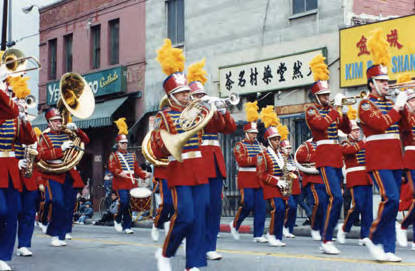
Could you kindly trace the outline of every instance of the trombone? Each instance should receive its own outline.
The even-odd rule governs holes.
[[[7,72],[7,76],[17,76],[23,73],[34,70],[41,69],[41,64],[35,57],[31,56],[25,56],[21,50],[15,49],[7,49],[1,57],[0,64],[5,66]],[[26,64],[31,63],[33,66],[30,67]]]
[[[361,91],[359,94],[359,95],[348,97],[344,97],[342,100],[342,105],[353,105],[357,103],[357,99],[362,99],[368,96],[366,91]],[[330,105],[333,105],[334,103],[334,99],[332,100],[330,100]]]

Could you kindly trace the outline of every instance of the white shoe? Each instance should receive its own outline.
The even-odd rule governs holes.
[[[10,266],[5,262],[1,260],[0,261],[0,271],[8,271],[12,270]]]
[[[48,225],[44,225],[44,224],[39,222],[38,225],[41,231],[41,232],[45,234],[47,231]]]
[[[157,242],[159,239],[159,230],[153,223],[151,233],[151,237],[154,242]]]
[[[233,237],[235,240],[239,240],[240,238],[239,233],[235,228],[233,225],[233,221],[232,220],[229,224],[231,233]]]
[[[386,261],[386,255],[381,245],[375,245],[369,238],[365,238],[365,245],[368,249],[371,255],[375,260],[380,261]]]
[[[185,269],[185,271],[200,271],[200,269],[196,267],[193,267],[189,269]]]
[[[399,246],[403,247],[407,247],[408,245],[407,237],[407,233],[406,229],[402,229],[401,224],[397,222],[396,221],[395,227],[396,225],[396,239]]]
[[[401,262],[402,260],[403,259],[397,256],[393,253],[391,252],[387,252],[389,253],[385,253],[386,259],[386,261],[393,262]]]
[[[286,246],[286,243],[284,243],[280,240],[278,239],[276,239],[275,235],[273,235],[267,234],[267,237],[269,246],[276,247],[282,247]]]
[[[412,250],[414,250],[415,252],[415,241],[413,244],[412,242],[411,249]]]
[[[341,244],[345,244],[346,242],[346,232],[344,232],[343,228],[343,224],[339,224],[338,226],[337,237],[337,241]]]
[[[32,256],[32,253],[28,248],[24,247],[20,247],[22,248],[18,248],[16,251],[16,255],[18,256],[22,256],[25,257]]]
[[[288,228],[287,227],[283,227],[283,237],[288,238],[289,232]]]
[[[268,242],[267,238],[266,238],[263,236],[259,237],[254,237],[253,240],[254,242],[259,243],[266,243]]]
[[[287,238],[295,238],[296,236],[294,234],[290,233],[288,233]]]
[[[208,251],[206,254],[208,260],[218,260],[222,259],[222,255],[215,251]]]
[[[313,240],[317,241],[321,241],[321,236],[319,231],[317,230],[311,230],[311,236]]]
[[[130,229],[126,229],[123,231],[127,234],[132,234],[135,232],[133,230],[129,228]]]
[[[162,249],[160,248],[156,251],[155,256],[156,260],[157,258],[157,263],[158,271],[172,271],[170,260],[170,258],[164,257],[162,254]]]
[[[329,241],[325,243],[323,242],[321,243],[321,247],[320,247],[322,252],[326,254],[335,255],[339,254],[340,252],[340,250],[339,250],[335,247],[333,242],[331,241]]]
[[[122,232],[123,230],[122,231],[122,227],[121,223],[117,223],[114,219],[114,229],[118,232]]]
[[[166,222],[165,222],[163,226],[164,226],[164,230],[165,238],[168,234],[170,229],[170,221]]]
[[[71,234],[67,233],[66,235],[65,233],[65,239],[68,240],[72,240],[72,238]]]
[[[53,236],[55,237],[52,237],[51,241],[51,245],[55,247],[57,247],[66,246],[67,244],[66,242],[59,240],[57,236]]]
[[[366,240],[364,239],[368,239],[367,236],[366,238],[360,239],[358,241],[358,245],[361,246],[365,246]]]

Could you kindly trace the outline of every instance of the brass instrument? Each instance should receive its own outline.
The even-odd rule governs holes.
[[[296,156],[297,158],[297,153],[300,148],[298,148],[295,153],[294,156],[294,161],[295,165],[298,169],[299,170],[307,174],[318,175],[319,173],[319,172],[315,166],[315,163],[304,163],[302,164],[298,162]]]
[[[38,155],[38,151],[36,150],[36,146],[37,144],[36,143],[31,145],[26,145],[24,151],[24,159],[26,159],[27,163],[27,167],[23,169],[23,173],[25,178],[31,178],[33,171],[34,161],[37,155]]]
[[[357,103],[357,99],[362,99],[368,96],[366,91],[361,91],[359,95],[348,97],[344,97],[342,100],[342,105],[353,105]],[[330,105],[332,105],[334,104],[334,100],[330,100]]]
[[[61,77],[60,84],[60,98],[58,102],[58,106],[60,108],[63,119],[63,133],[68,134],[73,143],[73,147],[65,151],[63,156],[58,163],[51,163],[47,161],[41,160],[37,162],[38,168],[43,172],[55,174],[58,174],[66,172],[70,170],[78,164],[82,158],[85,151],[85,145],[77,135],[75,132],[65,127],[67,123],[69,115],[72,114],[78,118],[84,119],[89,117],[93,113],[95,106],[95,100],[91,89],[83,77],[76,73],[66,73]],[[50,131],[48,127],[43,133],[46,133]]]
[[[2,56],[0,61],[0,65],[6,65],[7,75],[10,76],[17,76],[29,71],[40,69],[41,65],[39,61],[33,56],[25,56],[23,52],[20,50],[12,48],[13,49],[7,49]],[[29,62],[34,66],[28,67]]]
[[[402,82],[404,83],[399,83],[389,84],[389,88],[392,89],[402,89],[415,88],[415,80],[410,80],[412,81]]]
[[[166,107],[171,105],[167,95],[164,95],[161,100],[159,104],[159,110],[162,110]]]
[[[281,179],[286,181],[287,184],[289,184],[285,187],[281,188],[281,194],[285,197],[287,197],[291,195],[292,193],[293,179],[297,178],[296,177],[296,175],[288,169],[288,155],[286,155],[282,154],[284,165],[282,169],[282,175]]]
[[[228,98],[221,98],[209,96],[204,96],[200,99],[203,101],[209,102],[210,103],[214,103],[217,109],[226,108],[239,104],[240,100],[240,98],[238,94],[234,92],[231,92]]]

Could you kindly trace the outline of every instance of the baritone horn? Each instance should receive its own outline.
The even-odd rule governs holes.
[[[359,95],[348,97],[346,97],[342,98],[342,105],[353,105],[357,103],[358,101],[358,99],[362,99],[368,96],[366,91],[361,91],[359,94]],[[331,100],[330,103],[332,105],[334,104],[334,100]]]

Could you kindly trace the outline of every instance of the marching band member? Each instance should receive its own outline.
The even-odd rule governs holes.
[[[351,120],[352,124],[352,131],[347,137],[346,141],[342,142],[342,146],[346,170],[346,186],[350,191],[352,199],[352,206],[349,210],[343,224],[338,225],[337,241],[343,245],[346,241],[346,233],[350,232],[350,230],[355,221],[359,218],[359,214],[361,214],[361,227],[359,244],[362,245],[366,242],[364,239],[369,237],[369,232],[371,224],[373,221],[373,200],[372,183],[369,176],[366,171],[365,162],[365,152],[364,141],[360,139],[360,129],[355,120]]]
[[[221,200],[223,181],[226,177],[226,167],[217,132],[210,132],[205,131],[202,136],[202,143],[200,147],[205,164],[204,170],[209,180],[209,202],[207,214],[206,251],[207,258],[210,260],[219,260],[223,257],[216,251],[217,236],[219,232],[222,207],[222,198]],[[208,94],[203,86],[207,79],[203,67],[205,63],[205,58],[201,61],[189,66],[187,77],[191,91],[191,97],[194,99],[200,99]],[[226,134],[232,133],[236,130],[236,126],[235,122],[226,108],[221,108],[218,116],[221,120],[223,127],[217,127],[219,132]]]
[[[284,194],[283,190],[289,189],[290,184],[288,183],[289,173],[287,176],[283,176],[283,170],[288,168],[287,160],[283,156],[279,150],[280,146],[280,141],[282,137],[286,137],[288,133],[288,129],[280,124],[274,111],[273,106],[268,106],[261,111],[261,119],[267,129],[264,134],[264,139],[268,142],[268,147],[257,156],[257,171],[263,190],[264,199],[269,201],[271,206],[271,218],[269,230],[267,237],[270,246],[282,247],[287,245],[282,242],[284,218],[286,210],[287,201],[289,196]]]
[[[74,207],[72,203],[73,191],[72,186],[77,176],[75,169],[70,169],[69,171],[59,174],[47,173],[43,173],[43,178],[45,178],[46,189],[45,193],[46,197],[46,201],[50,202],[52,206],[52,211],[50,221],[47,230],[47,234],[51,236],[51,245],[57,247],[66,245],[65,239],[68,228],[67,229],[68,214]],[[62,116],[58,109],[51,107],[45,114],[49,129],[45,130],[40,137],[38,145],[39,159],[47,161],[50,163],[60,163],[65,151],[73,147],[73,143],[70,139],[69,135],[64,129],[62,122]],[[79,136],[82,142],[86,143],[90,142],[88,136],[80,129],[78,129],[75,123],[69,123],[65,126]]]
[[[288,199],[287,204],[287,211],[285,217],[285,221],[284,225],[283,232],[284,237],[289,238],[294,238],[293,230],[295,225],[297,214],[297,207],[301,190],[299,178],[297,174],[297,170],[293,160],[292,153],[292,147],[288,139],[283,139],[280,143],[280,147],[281,155],[285,156],[291,172],[296,175],[296,178],[291,181],[293,181],[291,194]]]
[[[112,182],[114,191],[117,191],[120,202],[119,211],[114,221],[114,227],[117,232],[124,232],[131,235],[134,231],[131,229],[132,223],[130,204],[130,190],[138,185],[136,182],[134,175],[136,175],[143,179],[147,178],[150,174],[147,172],[142,170],[137,161],[135,153],[128,152],[128,140],[126,135],[128,134],[127,125],[125,122],[125,118],[121,118],[114,122],[119,130],[116,140],[117,146],[117,151],[111,153],[109,157],[108,168],[114,177]]]
[[[388,43],[382,37],[383,35],[380,30],[374,33],[368,40],[368,46],[372,56],[376,57],[374,64],[367,69],[368,86],[370,93],[368,98],[362,100],[359,105],[358,113],[364,135],[366,136],[366,168],[372,179],[379,189],[381,196],[377,218],[373,223],[370,230],[370,236],[365,243],[371,254],[376,260],[383,261],[401,261],[401,258],[395,255],[395,244],[396,240],[395,225],[395,220],[397,215],[399,203],[399,189],[401,182],[401,178],[403,163],[400,137],[399,136],[399,127],[398,123],[401,118],[401,114],[399,112],[404,106],[407,101],[407,93],[401,92],[398,96],[395,104],[390,100],[385,97],[388,95],[388,74],[387,66],[390,61],[388,53]]]
[[[347,115],[340,113],[329,104],[329,97],[330,91],[328,87],[328,69],[324,62],[325,57],[318,55],[309,63],[316,82],[312,85],[311,90],[317,102],[306,109],[306,121],[317,144],[316,155],[317,159],[316,166],[320,172],[325,185],[329,200],[327,208],[321,246],[321,252],[328,254],[339,254],[340,252],[334,245],[332,241],[333,232],[338,220],[343,200],[341,191],[343,159],[341,149],[338,139],[338,128],[347,134],[350,132],[350,122]],[[344,94],[337,94],[334,100],[334,106],[341,107]]]
[[[317,160],[316,155],[316,151],[317,145],[313,138],[311,138],[303,143],[297,150],[295,156],[295,160],[298,162],[297,167],[299,168],[303,178],[303,189],[307,189],[307,194],[313,207],[312,209],[311,224],[310,223],[311,231],[311,236],[313,240],[320,241],[324,228],[324,218],[327,205],[328,199],[324,183],[321,176],[315,166]],[[301,166],[303,165],[308,165],[308,167]]]
[[[243,129],[245,133],[245,138],[234,146],[234,156],[239,168],[237,178],[241,196],[240,206],[233,221],[230,224],[230,228],[234,239],[239,240],[239,235],[238,230],[244,219],[253,211],[254,217],[254,238],[254,242],[265,243],[268,241],[263,235],[264,231],[265,221],[266,204],[264,199],[263,190],[261,183],[256,173],[257,155],[262,151],[262,147],[257,140],[258,131],[257,128],[258,111],[257,101],[245,104],[245,108],[247,116],[248,123],[244,125]]]
[[[207,266],[206,251],[203,244],[206,240],[206,214],[209,196],[209,190],[208,179],[203,172],[205,164],[200,150],[201,138],[201,132],[196,132],[198,127],[194,127],[184,135],[190,135],[185,140],[182,153],[174,156],[167,150],[178,146],[173,146],[163,140],[164,136],[175,136],[185,132],[179,120],[180,115],[189,103],[190,91],[184,72],[184,59],[182,49],[172,48],[170,39],[166,39],[164,45],[158,51],[157,59],[160,63],[164,73],[168,76],[163,83],[163,87],[169,99],[170,107],[158,112],[155,123],[155,128],[151,133],[151,150],[156,159],[162,159],[169,158],[169,163],[167,169],[167,182],[171,190],[175,212],[171,219],[169,232],[164,242],[163,249],[156,252],[156,257],[159,270],[171,270],[170,258],[174,256],[181,242],[186,238],[186,270],[199,270],[198,267]],[[218,113],[209,111],[213,116],[205,128],[205,132],[215,131]]]
[[[18,212],[21,205],[19,192],[22,191],[22,182],[20,177],[18,164],[23,164],[15,156],[15,150],[14,145],[16,141],[25,144],[31,144],[36,141],[36,137],[29,122],[25,118],[25,114],[19,114],[19,110],[17,104],[8,95],[8,86],[2,82],[0,88],[0,135],[1,139],[0,148],[0,162],[2,166],[0,168],[0,270],[11,270],[9,265],[4,261],[10,261],[12,257],[16,236]]]

